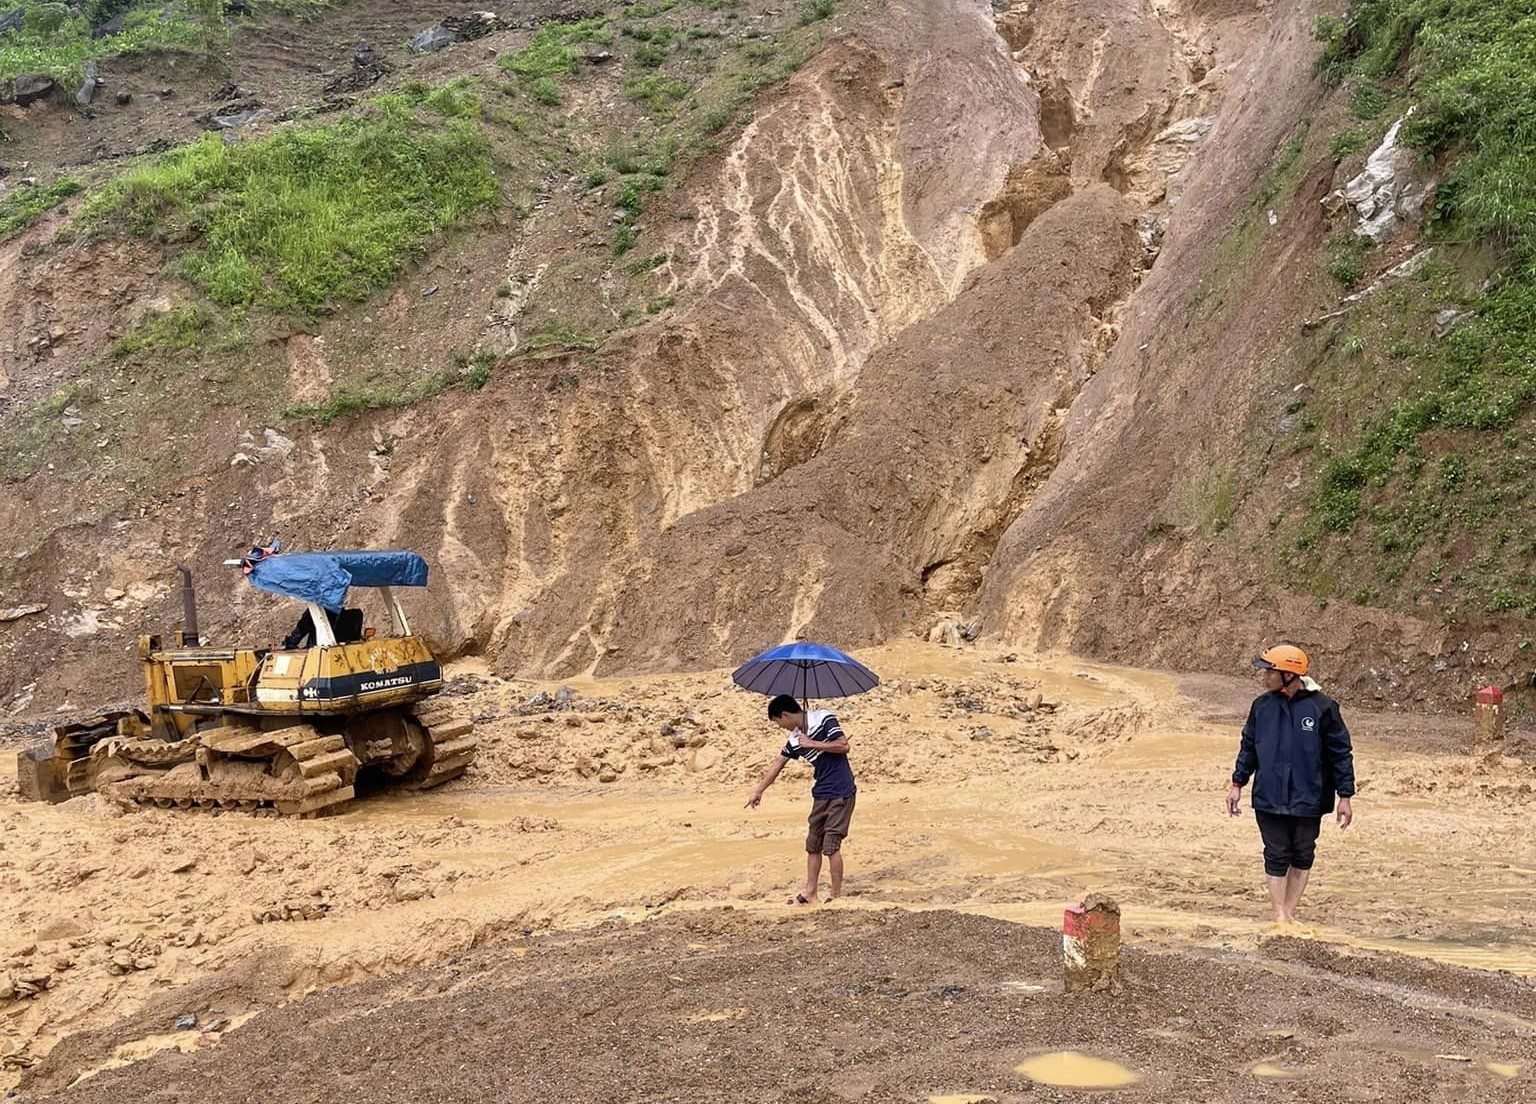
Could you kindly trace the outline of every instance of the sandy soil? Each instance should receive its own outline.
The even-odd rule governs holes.
[[[1230,821],[1219,810],[1249,684],[1234,678],[1187,680],[1054,658],[1015,658],[913,643],[866,654],[886,681],[875,693],[839,705],[861,785],[845,899],[806,918],[783,905],[799,874],[807,779],[794,768],[754,813],[741,807],[752,782],[780,745],[757,699],[730,688],[727,673],[534,687],[463,671],[454,684],[487,736],[475,774],[432,795],[378,795],[326,820],[289,822],[150,811],[123,816],[90,800],[50,808],[0,801],[0,978],[44,988],[0,1004],[1,1085],[61,1089],[86,1070],[175,1048],[205,1048],[246,1014],[261,1013],[215,1053],[239,1055],[279,1016],[331,1016],[313,995],[345,982],[404,977],[402,993],[455,976],[532,1009],[541,1001],[528,979],[478,978],[483,969],[534,947],[564,947],[540,985],[563,986],[672,945],[694,924],[719,954],[718,1003],[777,1021],[790,1014],[746,981],[773,955],[800,924],[835,924],[818,956],[879,943],[890,926],[930,922],[952,931],[921,968],[940,972],[974,931],[992,933],[983,944],[1035,947],[1011,975],[1054,979],[1048,937],[1015,924],[1056,926],[1063,905],[1096,888],[1118,898],[1134,945],[1179,954],[1192,996],[1146,995],[1164,1019],[1201,1007],[1200,986],[1239,987],[1206,971],[1308,971],[1318,994],[1286,1007],[1321,1018],[1339,997],[1415,1009],[1446,996],[1488,1014],[1446,1022],[1435,1052],[1477,1053],[1479,1061],[1528,1061],[1511,1020],[1536,968],[1529,881],[1536,855],[1528,830],[1533,772],[1519,756],[1469,755],[1470,726],[1345,712],[1357,732],[1358,823],[1344,834],[1327,827],[1301,933],[1274,933],[1266,927],[1256,832],[1248,815]],[[1019,1086],[1005,1076],[1031,1040],[1000,1045],[988,1027],[988,1063],[954,1065],[954,1089]],[[1408,1063],[1426,1086],[1468,1086],[1466,1068],[1433,1057]],[[1186,1059],[1135,1049],[1119,1052],[1153,1084]],[[918,1091],[914,1074],[870,1081],[870,1093]],[[1208,1064],[1261,1058],[1234,1034],[1230,1051],[1201,1058]],[[805,986],[832,984],[808,957],[790,956]],[[815,1046],[804,1046],[801,1085],[816,1082]],[[891,985],[922,990],[893,958]],[[350,1017],[376,998],[339,995]],[[642,990],[622,990],[621,1005],[652,1005]],[[317,1099],[337,1098],[343,1086],[316,1082]],[[933,913],[933,909],[1016,923],[1006,926]],[[1386,1083],[1362,1064],[1361,1091]],[[973,1033],[996,1017],[978,1004]],[[183,1013],[197,1015],[197,1028],[174,1030]]]

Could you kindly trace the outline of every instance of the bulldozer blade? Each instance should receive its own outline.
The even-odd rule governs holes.
[[[55,737],[49,737],[15,753],[16,757],[16,774],[20,795],[24,800],[54,803],[59,803],[71,798],[64,776],[68,764],[55,755]]]

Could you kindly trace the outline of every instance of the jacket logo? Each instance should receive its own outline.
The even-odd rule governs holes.
[[[1302,719],[1301,724],[1302,729],[1306,731],[1313,731],[1316,727],[1316,718],[1312,717],[1306,717]]]

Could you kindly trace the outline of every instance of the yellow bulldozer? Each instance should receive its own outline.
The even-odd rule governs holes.
[[[259,589],[295,599],[305,606],[297,627],[278,648],[216,648],[201,644],[191,572],[181,566],[184,627],[168,643],[156,635],[138,640],[146,687],[146,709],[107,713],[56,729],[52,738],[18,753],[17,774],[23,798],[55,802],[96,792],[118,802],[164,807],[247,810],[270,815],[314,815],[353,800],[359,779],[429,788],[461,775],[477,754],[472,723],[433,699],[443,688],[442,669],[423,640],[413,634],[394,588],[426,585],[428,566],[417,553],[361,551],[285,553],[274,543],[231,561]],[[364,611],[346,604],[354,588],[377,589],[388,631],[366,625]]]

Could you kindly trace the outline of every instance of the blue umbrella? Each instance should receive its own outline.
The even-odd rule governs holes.
[[[797,696],[802,700],[845,697],[867,692],[879,684],[878,676],[845,653],[826,645],[804,642],[796,642],[769,650],[744,663],[733,672],[732,680],[746,690],[770,696],[785,694]]]

